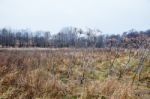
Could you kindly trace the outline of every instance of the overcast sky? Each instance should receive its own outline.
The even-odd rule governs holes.
[[[84,28],[85,27],[96,28],[100,29],[104,33],[121,33],[125,31],[129,30],[133,28],[137,30],[145,30],[150,29],[150,0],[0,0],[0,28],[6,27],[14,29],[24,29],[28,28],[34,31],[37,30],[52,31],[50,32],[57,33],[62,28],[67,26],[71,26]]]

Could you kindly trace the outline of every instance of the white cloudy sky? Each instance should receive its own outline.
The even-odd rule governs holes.
[[[55,33],[59,31],[62,28],[67,26],[84,27],[98,28],[105,33],[121,33],[125,31],[129,30],[133,28],[139,30],[143,30],[150,29],[150,0],[0,0],[0,28],[6,27],[10,28],[15,29],[29,28],[34,31],[37,30],[47,30],[51,31]]]

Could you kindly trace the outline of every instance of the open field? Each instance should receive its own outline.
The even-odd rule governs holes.
[[[150,95],[150,55],[144,56],[148,50],[138,49],[131,49],[133,50],[118,48],[120,49],[112,48],[111,50],[107,49],[97,49],[87,48],[89,49],[82,48],[84,49],[64,48],[60,49],[28,48],[24,49],[24,48],[18,49],[12,48],[8,48],[2,49],[1,47],[0,52],[0,99],[149,99]]]

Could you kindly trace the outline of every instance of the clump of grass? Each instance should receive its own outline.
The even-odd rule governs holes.
[[[102,92],[101,90],[102,96],[103,96],[107,98],[116,99],[137,99],[137,96],[136,96],[133,88],[130,83],[124,83],[117,81],[119,80],[113,79],[107,79],[109,80],[105,81],[104,85],[103,83]]]
[[[108,80],[104,82],[101,93],[105,96],[109,96],[113,95],[113,94],[115,91],[116,90],[119,88],[120,84],[117,80],[112,79],[108,79]]]

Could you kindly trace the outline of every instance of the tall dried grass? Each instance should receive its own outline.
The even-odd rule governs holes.
[[[149,89],[148,87],[142,86],[148,82],[147,79],[139,84],[139,89],[135,89],[137,84],[137,81],[132,87],[130,83],[132,81],[132,77],[134,73],[133,67],[131,70],[119,80],[117,79],[116,74],[107,79],[107,72],[109,65],[109,60],[113,59],[115,56],[108,57],[108,52],[104,50],[100,49],[94,49],[96,50],[90,49],[87,50],[83,49],[60,49],[54,50],[5,50],[0,52],[0,99],[58,99],[136,99],[145,98],[135,92],[138,91],[142,92],[141,88]],[[147,76],[148,71],[147,71],[149,64],[149,60],[147,60],[146,66],[142,77]],[[118,59],[122,59],[126,56],[126,52],[120,52]]]

